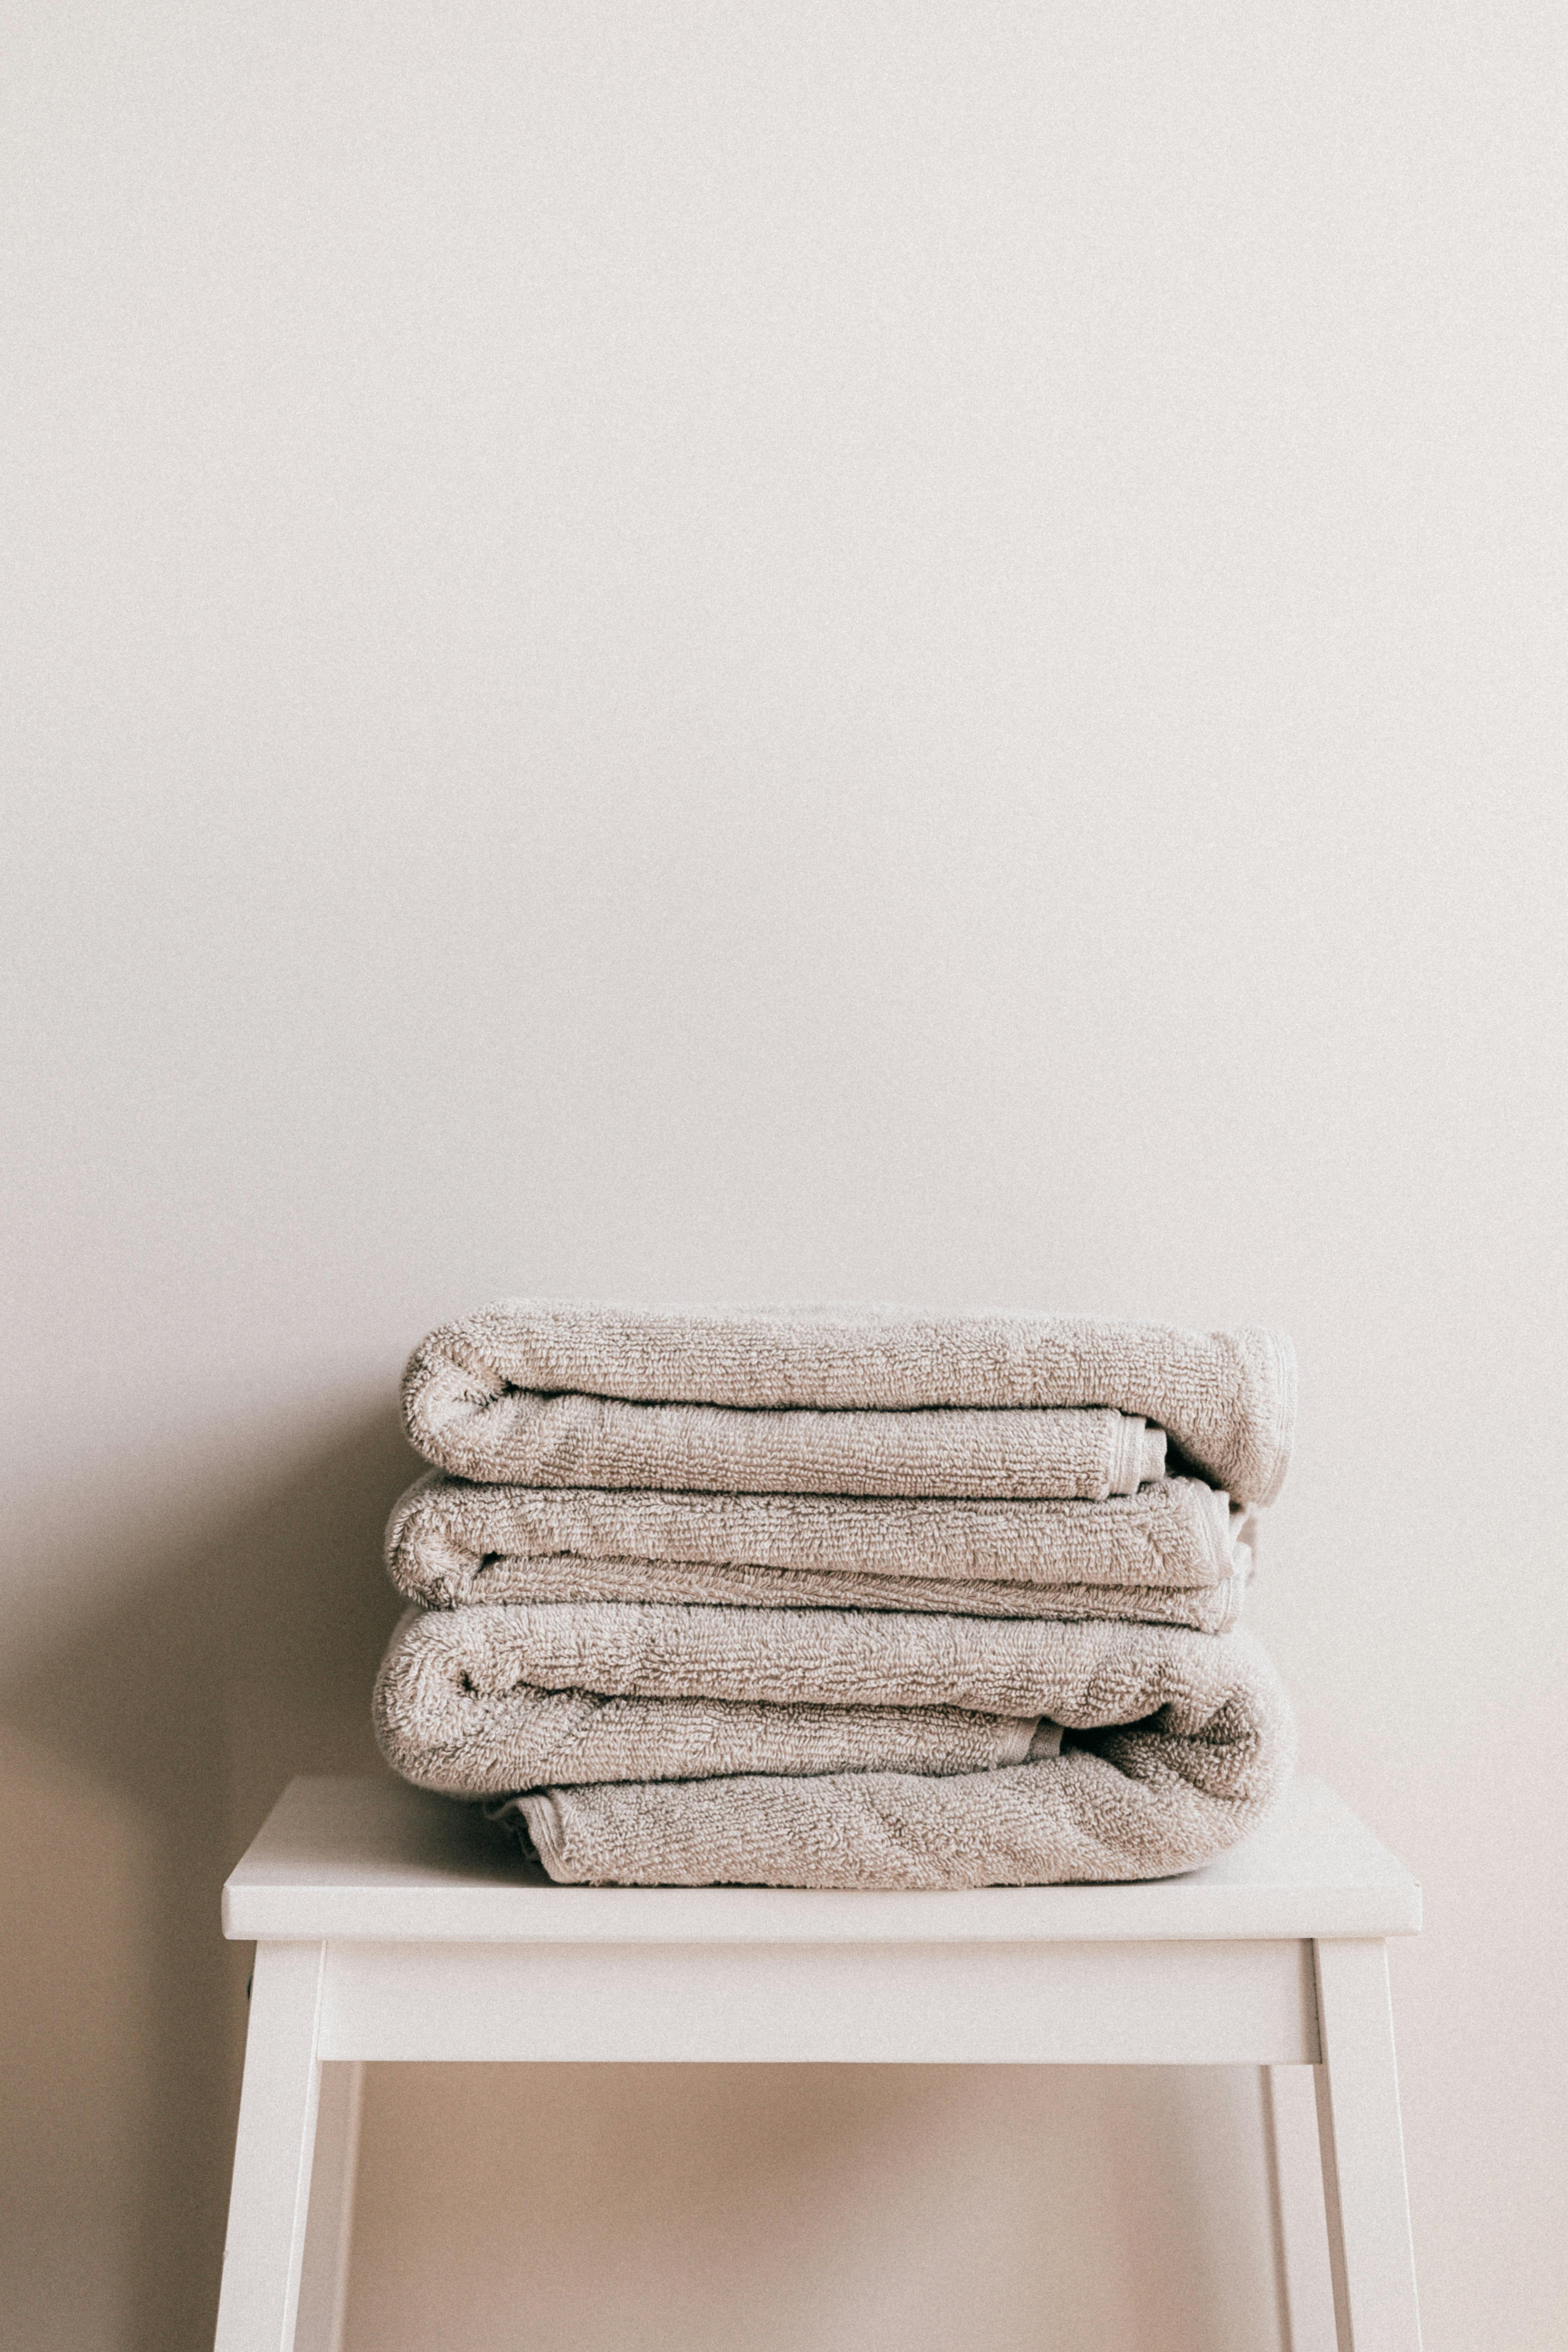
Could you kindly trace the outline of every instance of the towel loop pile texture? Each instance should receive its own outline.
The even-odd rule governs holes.
[[[1033,1315],[931,1317],[889,1309],[680,1312],[507,1300],[432,1334],[413,1355],[403,1387],[405,1428],[432,1467],[393,1511],[386,1563],[409,1608],[376,1683],[375,1726],[387,1759],[419,1784],[492,1803],[560,1879],[600,1883],[942,1887],[1152,1875],[1192,1867],[1245,1834],[1281,1788],[1292,1760],[1289,1709],[1267,1658],[1236,1626],[1253,1558],[1258,1507],[1276,1495],[1289,1459],[1296,1382],[1289,1343],[1268,1331],[1210,1334]]]
[[[1157,1326],[1028,1315],[931,1318],[893,1309],[678,1312],[507,1300],[435,1332],[413,1355],[402,1393],[409,1439],[426,1460],[468,1478],[569,1486],[953,1494],[1128,1492],[1160,1472],[1162,1453],[1141,1430],[1116,1432],[1110,1418],[1156,1423],[1201,1475],[1245,1505],[1274,1500],[1288,1465],[1295,1408],[1295,1355],[1281,1335],[1265,1330],[1200,1334]],[[841,1459],[875,1477],[969,1482],[831,1486]],[[1059,1484],[1092,1458],[1096,1488]],[[1055,1421],[1060,1411],[1097,1415],[1093,1426]],[[926,1416],[907,1427],[879,1416]]]

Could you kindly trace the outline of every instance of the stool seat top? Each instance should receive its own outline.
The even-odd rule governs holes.
[[[1325,1783],[1301,1778],[1253,1837],[1203,1869],[1169,1879],[1126,1884],[931,1892],[855,1893],[752,1887],[631,1888],[557,1885],[474,1808],[421,1791],[390,1777],[298,1777],[287,1788],[223,1889],[223,1930],[231,1939],[284,1941],[653,1944],[984,1942],[1355,1938],[1415,1932],[1421,1926],[1420,1886]]]

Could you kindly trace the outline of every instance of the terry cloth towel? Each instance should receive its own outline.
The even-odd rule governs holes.
[[[1109,1502],[952,1501],[600,1491],[475,1485],[427,1472],[395,1506],[386,1534],[386,1563],[394,1584],[426,1609],[487,1603],[612,1601],[919,1611],[987,1616],[1123,1617],[1222,1632],[1236,1621],[1251,1560],[1248,1518],[1200,1480],[1160,1480]]]
[[[940,1776],[897,1770],[556,1787],[525,1793],[494,1810],[525,1832],[552,1879],[574,1883],[635,1885],[741,1884],[838,1889],[934,1889],[1158,1877],[1197,1867],[1247,1835],[1285,1787],[1294,1760],[1294,1731],[1287,1699],[1264,1654],[1241,1633],[1219,1639],[1162,1630],[1084,1626],[1052,1629],[1065,1637],[1052,1672],[1037,1685],[1067,1731],[1060,1754],[997,1769]]]
[[[889,1769],[945,1774],[1022,1760],[1042,1722],[1124,1722],[1126,1692],[1142,1690],[1150,1660],[1194,1643],[1223,1650],[1226,1641],[1163,1627],[893,1613],[587,1603],[484,1607],[406,1615],[394,1634],[377,1680],[374,1706],[377,1735],[388,1761],[409,1780],[457,1796],[491,1796],[553,1783]]]
[[[682,1312],[522,1300],[500,1302],[431,1334],[412,1357],[402,1398],[409,1439],[427,1461],[468,1478],[557,1486],[1097,1498],[1131,1491],[1163,1470],[1163,1430],[1192,1465],[1245,1506],[1272,1500],[1285,1475],[1292,1430],[1296,1370],[1289,1340],[1268,1330],[1203,1334],[1149,1325],[1027,1315],[926,1316],[893,1309]]]

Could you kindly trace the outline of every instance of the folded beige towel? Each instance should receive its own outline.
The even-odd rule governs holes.
[[[881,1769],[952,1771],[1020,1760],[1043,1718],[1069,1722],[1126,1721],[1143,1709],[1126,1703],[1168,1645],[1220,1641],[1164,1627],[874,1612],[589,1603],[484,1607],[406,1615],[393,1636],[377,1680],[374,1715],[384,1754],[405,1778],[454,1795],[487,1796],[553,1782]],[[1054,1701],[1063,1692],[1079,1713],[1060,1716]]]
[[[402,1393],[409,1439],[426,1459],[464,1477],[556,1486],[1096,1498],[1131,1491],[1163,1469],[1163,1430],[1194,1466],[1244,1505],[1271,1500],[1285,1475],[1294,1412],[1295,1361],[1288,1340],[1268,1330],[1207,1335],[1144,1325],[1026,1315],[925,1316],[886,1309],[680,1312],[522,1300],[501,1302],[431,1334],[410,1360]]]
[[[747,1884],[840,1889],[933,1889],[1159,1877],[1199,1866],[1246,1835],[1283,1790],[1293,1764],[1294,1732],[1288,1703],[1268,1659],[1248,1639],[1100,1625],[1064,1628],[1052,1672],[1035,1685],[1069,1732],[1059,1755],[994,1769],[945,1776],[879,1771],[558,1787],[524,1794],[497,1811],[521,1822],[552,1877],[563,1882],[634,1885]]]
[[[1190,1588],[1215,1585],[1234,1575],[1250,1543],[1250,1528],[1225,1495],[1197,1479],[1163,1478],[1144,1484],[1135,1495],[1105,1500],[928,1499],[557,1488],[478,1484],[427,1471],[397,1501],[387,1527],[385,1559],[394,1582],[421,1605],[446,1607],[527,1597],[510,1588],[523,1562],[556,1558],[722,1565],[962,1582],[984,1580]]]
[[[386,1534],[386,1561],[394,1584],[422,1607],[592,1601],[918,1611],[988,1616],[1121,1617],[1223,1632],[1236,1622],[1251,1559],[1245,1517],[1220,1493],[1195,1479],[1158,1480],[1109,1502],[950,1501],[545,1489],[470,1484],[428,1472],[395,1506]]]

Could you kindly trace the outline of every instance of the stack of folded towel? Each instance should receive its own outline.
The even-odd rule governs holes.
[[[1195,1867],[1249,1832],[1289,1778],[1294,1742],[1288,1704],[1266,1656],[1237,1626],[1258,1508],[1279,1492],[1291,1441],[1295,1373],[1289,1343],[1267,1330],[1220,1334],[1031,1315],[930,1318],[887,1310],[684,1313],[507,1300],[434,1333],[415,1353],[403,1385],[405,1428],[432,1469],[400,1500],[387,1531],[388,1569],[409,1601],[376,1681],[376,1733],[392,1766],[422,1787],[490,1802],[562,1882],[932,1889],[1157,1876]]]

